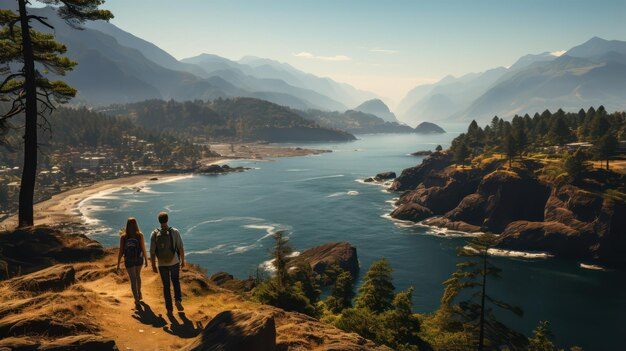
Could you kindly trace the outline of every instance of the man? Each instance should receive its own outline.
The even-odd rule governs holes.
[[[175,304],[178,311],[183,311],[181,288],[180,289],[179,275],[180,269],[185,266],[184,249],[182,240],[178,230],[168,225],[168,214],[162,211],[158,216],[158,220],[160,224],[160,228],[155,229],[151,234],[150,243],[150,257],[153,271],[157,273],[157,266],[155,258],[158,260],[158,269],[163,285],[163,292],[167,311],[170,315],[173,311],[170,287],[170,280],[173,286]]]

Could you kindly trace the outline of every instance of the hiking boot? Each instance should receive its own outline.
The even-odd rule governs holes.
[[[175,304],[178,311],[184,311],[184,308],[181,302],[182,301],[175,301]]]
[[[135,309],[137,310],[141,310],[142,307],[140,302],[139,300],[135,300]]]

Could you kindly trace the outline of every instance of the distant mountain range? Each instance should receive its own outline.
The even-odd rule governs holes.
[[[204,54],[180,61],[155,45],[104,21],[88,22],[84,30],[73,30],[49,8],[33,8],[29,10],[34,14],[45,16],[54,27],[54,36],[68,47],[67,56],[80,63],[64,79],[80,91],[74,102],[92,105],[103,105],[141,101],[146,99],[207,100],[235,97],[252,97],[299,109],[343,110],[377,96],[372,93],[359,90],[347,84],[340,83],[300,71],[285,63],[254,57],[245,57],[237,62],[214,55]],[[35,23],[37,29],[45,32],[50,31]]]
[[[398,122],[398,121],[394,113],[392,113],[388,107],[384,102],[379,99],[373,99],[364,102],[358,106],[353,110],[375,115],[387,122]]]
[[[495,115],[505,118],[510,118],[516,114],[540,112],[546,109],[555,110],[562,108],[567,111],[576,111],[581,108],[604,105],[607,110],[626,110],[626,42],[614,40],[610,41],[595,37],[590,40],[569,50],[560,56],[549,53],[524,56],[508,68],[500,67],[480,73],[473,73],[458,78],[447,77],[434,84],[419,86],[410,91],[398,106],[397,112],[401,121],[413,125],[421,121],[432,121],[463,122],[473,119],[484,121],[489,120]]]

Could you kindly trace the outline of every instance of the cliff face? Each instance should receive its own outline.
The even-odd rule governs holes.
[[[20,251],[25,255],[20,262],[12,258],[10,267],[14,268],[50,242],[57,242],[54,252],[63,252],[72,247],[72,242],[90,248],[88,252],[69,259],[50,258],[31,272],[0,282],[0,350],[144,350],[148,349],[171,350],[325,350],[389,350],[355,334],[347,333],[302,314],[290,312],[249,301],[230,291],[218,287],[197,267],[192,265],[184,268],[181,274],[184,310],[167,316],[162,298],[162,290],[159,276],[148,268],[141,270],[143,302],[140,310],[133,311],[133,300],[127,275],[123,268],[118,274],[115,270],[117,250],[105,250],[97,243],[80,234],[68,235],[53,229],[37,229],[18,233],[0,233],[0,244],[6,254],[10,237],[30,234],[34,242],[40,241],[47,244],[29,246],[34,252]],[[93,250],[100,253],[98,257],[90,256]]]
[[[449,156],[445,153],[435,153],[420,165],[404,170],[391,186],[391,190],[404,190],[391,216],[398,219],[415,221],[430,225],[471,232],[491,232],[501,234],[499,246],[510,249],[546,251],[559,256],[596,261],[619,265],[626,265],[626,204],[621,200],[607,196],[601,191],[584,184],[587,189],[572,185],[561,185],[540,178],[542,165],[527,159],[520,168],[506,169],[504,160],[492,159],[473,167],[464,169],[453,166]],[[604,182],[624,185],[624,176],[594,170],[588,176],[592,178],[591,185]]]

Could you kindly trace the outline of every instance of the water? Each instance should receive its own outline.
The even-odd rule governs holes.
[[[363,273],[375,259],[385,256],[394,267],[395,286],[399,289],[415,286],[414,307],[417,312],[431,312],[438,307],[442,291],[442,283],[453,271],[458,260],[455,251],[468,239],[457,236],[439,236],[437,230],[395,222],[384,216],[392,210],[391,200],[398,195],[385,192],[382,187],[357,181],[384,171],[399,171],[421,162],[422,158],[408,155],[416,150],[433,149],[438,143],[447,148],[455,133],[441,136],[395,135],[368,135],[350,143],[303,145],[297,146],[333,149],[332,153],[315,156],[278,159],[274,162],[239,162],[231,164],[258,168],[251,171],[221,176],[196,176],[173,182],[154,184],[140,192],[126,189],[85,201],[82,208],[101,230],[92,236],[106,245],[118,245],[118,231],[130,216],[136,217],[143,231],[148,233],[157,226],[156,214],[163,210],[170,212],[171,224],[181,230],[189,261],[200,264],[210,272],[225,271],[243,278],[253,273],[259,265],[268,260],[273,241],[269,235],[277,230],[287,230],[293,248],[300,250],[331,241],[348,241],[357,247]],[[606,272],[580,268],[578,262],[555,259],[529,259],[496,257],[497,264],[503,269],[503,278],[489,286],[492,295],[524,309],[523,318],[502,314],[501,318],[509,325],[528,335],[540,320],[550,320],[558,343],[564,346],[580,345],[586,350],[617,350],[626,345],[626,272]]]

